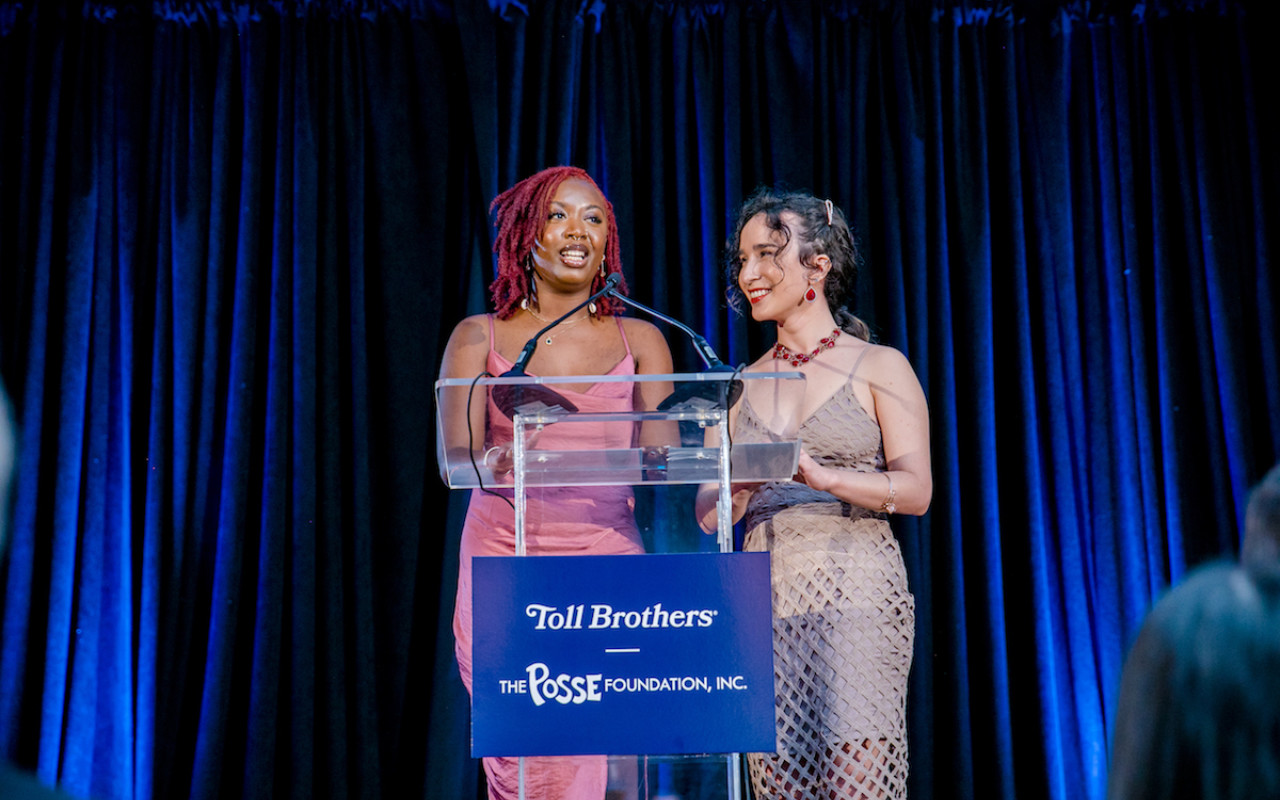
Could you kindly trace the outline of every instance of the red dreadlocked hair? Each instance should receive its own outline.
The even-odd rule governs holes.
[[[495,215],[494,225],[497,230],[492,249],[497,255],[497,276],[490,288],[498,319],[506,319],[514,314],[523,298],[531,296],[529,285],[530,274],[526,269],[527,260],[544,228],[552,198],[561,183],[574,178],[589,182],[604,198],[604,193],[586,171],[573,166],[559,166],[545,169],[517,183],[496,197],[489,208]],[[608,220],[608,230],[605,251],[606,274],[618,273],[621,279],[621,264],[618,228],[612,205],[606,197],[605,204]],[[596,302],[599,316],[618,315],[624,310],[624,304],[615,298],[606,297]],[[605,277],[597,273],[591,285],[592,294],[604,287]],[[621,280],[617,288],[620,293],[627,294],[625,280]]]

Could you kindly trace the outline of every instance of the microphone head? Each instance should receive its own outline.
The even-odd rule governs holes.
[[[562,395],[546,386],[535,384],[500,384],[491,387],[491,396],[501,412],[508,418],[513,418],[517,412],[532,413],[558,408],[567,413],[575,413],[579,410],[576,405]],[[523,369],[512,368],[500,376],[504,378],[527,377]]]
[[[611,273],[606,277],[604,289],[608,290],[612,290],[616,288],[621,281],[621,273]]]
[[[741,380],[732,378],[738,371],[734,368],[722,364],[716,367],[709,368],[703,373],[727,373],[732,377],[728,381],[688,381],[677,384],[673,392],[658,405],[658,410],[667,411],[678,408],[693,410],[700,410],[708,408],[731,408],[738,402],[744,388]]]

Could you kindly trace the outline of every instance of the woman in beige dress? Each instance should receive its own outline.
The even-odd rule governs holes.
[[[749,755],[750,776],[757,798],[904,798],[908,768],[904,707],[914,638],[914,606],[899,546],[887,520],[890,514],[924,514],[932,493],[927,406],[920,383],[907,359],[894,348],[872,344],[867,326],[843,308],[854,284],[859,257],[843,213],[830,202],[807,195],[763,190],[744,203],[730,248],[736,255],[736,284],[756,321],[776,323],[778,344],[747,368],[750,372],[799,371],[806,375],[805,399],[799,412],[801,449],[797,474],[789,481],[733,486],[733,519],[746,515],[746,551],[770,551],[773,592],[777,752]],[[747,393],[731,415],[734,442],[766,441],[773,436]],[[705,529],[715,528],[715,490],[709,487],[699,493],[699,516]]]

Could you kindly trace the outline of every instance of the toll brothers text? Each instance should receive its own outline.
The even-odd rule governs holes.
[[[615,610],[610,604],[573,604],[563,607],[532,603],[525,608],[526,616],[533,620],[535,630],[561,630],[650,629],[705,628],[711,627],[718,612],[713,609],[667,610],[659,603],[640,610]]]

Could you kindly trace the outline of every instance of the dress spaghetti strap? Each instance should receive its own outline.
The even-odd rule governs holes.
[[[629,357],[633,355],[626,335],[621,316],[614,316],[617,323],[622,340],[626,349],[626,353]]]
[[[874,346],[868,342],[855,362],[849,374],[849,380],[851,381],[857,374],[862,361]]]

